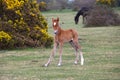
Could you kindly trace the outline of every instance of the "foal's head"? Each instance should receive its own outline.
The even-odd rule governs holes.
[[[59,18],[56,19],[52,18],[52,23],[54,31],[54,34],[57,34],[58,33],[59,25]]]

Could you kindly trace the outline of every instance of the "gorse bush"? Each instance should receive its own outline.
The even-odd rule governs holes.
[[[39,3],[39,7],[40,11],[46,11],[47,10],[47,6],[46,2],[42,1]]]
[[[89,15],[87,17],[85,26],[88,27],[92,26],[90,27],[95,26],[110,26],[111,25],[116,26],[120,25],[120,15],[116,13],[115,12],[114,10],[107,6],[103,5],[97,5],[93,7],[88,13]]]
[[[116,7],[120,6],[120,0],[96,0],[97,5],[98,4],[102,4],[112,7]]]
[[[0,31],[0,40],[1,42],[4,41],[5,38],[5,41],[9,42],[11,40],[11,36],[5,32],[4,31]]]
[[[115,1],[117,0],[97,0],[95,1],[99,4],[103,4],[111,6],[115,6]]]
[[[9,34],[3,31],[0,31],[0,47],[4,47],[9,46],[10,41],[11,43],[12,38]]]
[[[41,13],[40,14],[38,3],[37,5],[36,0],[5,0],[1,0],[0,3],[1,4],[0,7],[0,49],[12,48],[23,47],[47,47],[51,46],[53,42],[53,38],[48,34],[47,29],[48,31],[48,26],[46,21],[44,17]]]

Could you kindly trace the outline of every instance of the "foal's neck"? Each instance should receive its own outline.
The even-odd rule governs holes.
[[[63,30],[58,24],[58,35],[60,35]]]

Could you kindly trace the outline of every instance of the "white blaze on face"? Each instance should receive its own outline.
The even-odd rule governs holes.
[[[53,24],[53,27],[55,27],[57,23],[55,21]],[[54,34],[57,34],[57,31],[59,30],[54,30]]]
[[[54,22],[53,25],[56,26],[56,22]]]

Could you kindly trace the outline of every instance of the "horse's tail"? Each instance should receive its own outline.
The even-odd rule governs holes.
[[[73,39],[78,40],[78,35],[77,31],[76,31],[72,29],[71,30],[73,38]]]
[[[78,50],[79,47],[80,50],[81,46],[79,44],[78,39],[78,35],[77,31],[76,31],[72,29],[71,29],[73,36],[73,40],[72,40],[74,44],[74,48],[75,46]]]

